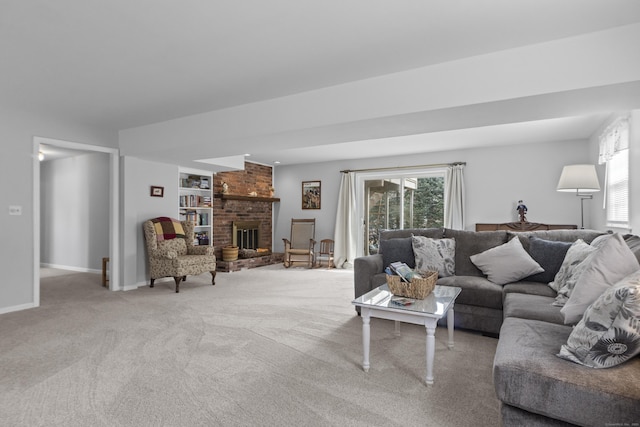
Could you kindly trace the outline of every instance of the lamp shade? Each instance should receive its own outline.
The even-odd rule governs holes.
[[[594,165],[584,164],[577,165],[570,165],[564,166],[556,191],[575,192],[595,192],[600,191],[600,187],[595,167]]]

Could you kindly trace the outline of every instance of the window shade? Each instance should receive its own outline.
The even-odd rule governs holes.
[[[615,227],[627,227],[629,220],[628,210],[629,188],[629,149],[617,151],[607,163],[607,182],[606,209],[607,225]]]

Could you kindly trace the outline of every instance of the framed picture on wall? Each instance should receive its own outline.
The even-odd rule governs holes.
[[[321,181],[302,181],[302,209],[321,209]]]
[[[163,197],[164,193],[164,187],[156,186],[151,186],[151,188],[150,195],[153,197]]]

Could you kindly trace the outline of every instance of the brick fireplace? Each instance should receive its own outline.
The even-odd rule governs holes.
[[[276,263],[282,261],[282,254],[273,254],[272,227],[273,204],[280,200],[273,197],[270,190],[272,186],[272,167],[245,162],[245,169],[241,171],[234,171],[217,173],[214,177],[213,228],[213,241],[218,262],[218,271],[237,271],[243,268],[249,268]],[[266,249],[270,251],[265,255],[225,262],[222,258],[222,247],[233,245],[249,249]],[[224,181],[228,187],[228,194],[222,194]]]

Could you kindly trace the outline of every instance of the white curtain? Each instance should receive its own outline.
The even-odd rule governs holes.
[[[334,248],[334,262],[337,268],[352,268],[354,260],[356,256],[358,233],[358,222],[356,214],[356,201],[355,174],[347,172],[342,174],[337,210],[335,234],[334,239],[335,243]]]
[[[445,210],[444,227],[446,228],[463,230],[465,225],[465,203],[464,168],[463,164],[449,166],[445,174]]]
[[[608,162],[612,158],[615,153],[629,148],[629,121],[628,117],[620,117],[613,121],[603,132],[600,137],[599,146],[599,165]]]

